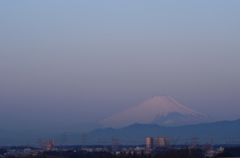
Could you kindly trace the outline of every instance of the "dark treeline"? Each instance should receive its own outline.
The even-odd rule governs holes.
[[[195,148],[193,149],[189,149],[185,148],[187,149],[172,149],[164,151],[154,151],[149,153],[143,151],[139,152],[133,151],[135,152],[127,152],[123,151],[117,154],[116,153],[106,152],[88,152],[84,150],[78,150],[58,151],[48,151],[38,152],[37,154],[30,156],[12,156],[14,155],[5,156],[5,158],[202,158],[207,156],[205,155],[207,150],[203,150]],[[214,156],[215,158],[220,157],[240,157],[240,147],[228,147],[230,148],[225,148],[223,152],[218,154]],[[5,149],[1,149],[0,151],[3,153],[7,153]]]
[[[217,157],[240,157],[240,147],[228,147],[223,149],[225,150],[223,152],[216,155],[214,156]]]
[[[23,157],[21,158],[189,158],[204,157],[204,153],[202,150],[194,149],[188,150],[190,149],[181,149],[177,150],[171,149],[173,150],[161,151],[157,151],[149,153],[145,153],[144,151],[139,152],[133,151],[135,152],[120,152],[119,154],[108,152],[88,152],[83,150],[79,151],[70,150],[68,151],[51,151],[39,152],[38,154],[33,156]],[[9,156],[5,158],[16,158],[13,156]]]

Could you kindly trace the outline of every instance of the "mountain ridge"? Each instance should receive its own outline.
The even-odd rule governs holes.
[[[88,132],[87,135],[93,140],[100,138],[106,140],[111,140],[112,137],[117,137],[122,144],[127,144],[131,140],[138,144],[145,144],[145,137],[171,137],[172,141],[180,137],[179,143],[185,143],[190,142],[192,137],[198,137],[200,144],[208,143],[212,137],[215,143],[226,143],[229,139],[234,138],[233,141],[238,141],[234,139],[239,138],[240,128],[240,119],[231,121],[225,120],[216,122],[195,124],[189,125],[185,125],[177,127],[168,127],[155,124],[142,124],[136,123],[120,129],[107,128],[103,129],[96,130]]]
[[[185,125],[177,127],[171,127],[163,126],[155,124],[144,124],[136,123],[120,129],[106,128],[102,129],[98,128],[87,133],[88,141],[89,145],[92,144],[96,144],[96,140],[100,139],[109,142],[111,142],[113,136],[119,139],[121,144],[128,144],[131,140],[135,144],[145,144],[145,137],[171,137],[171,140],[176,140],[180,135],[180,139],[179,143],[185,143],[191,139],[191,137],[197,137],[200,139],[200,143],[204,144],[210,140],[210,138],[214,138],[214,143],[226,143],[231,138],[235,138],[231,141],[239,141],[240,125],[240,119],[235,120],[226,120],[210,123],[203,123],[192,125]],[[37,131],[32,130],[20,131],[10,131],[6,129],[0,129],[0,145],[21,145],[29,143],[34,145],[37,138],[55,139],[58,145],[60,145],[63,131],[58,133],[48,133]],[[68,133],[68,138],[71,140],[77,140],[81,139],[81,132],[77,133]]]

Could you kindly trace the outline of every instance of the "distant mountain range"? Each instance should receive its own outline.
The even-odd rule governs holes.
[[[94,130],[88,133],[89,142],[94,144],[95,140],[100,139],[110,141],[113,136],[119,139],[121,144],[129,144],[132,140],[132,143],[139,144],[145,144],[145,137],[171,137],[172,141],[173,141],[180,137],[178,142],[185,144],[191,142],[191,138],[195,137],[199,143],[209,143],[210,139],[213,138],[215,143],[240,143],[240,119],[233,121],[222,121],[211,123],[203,123],[195,125],[186,125],[178,127],[166,127],[160,126],[156,124],[137,124],[137,123],[121,129],[115,129],[111,128],[101,129]]]
[[[121,129],[106,128],[104,129],[98,129],[88,132],[87,135],[88,144],[99,144],[99,139],[101,142],[105,141],[110,145],[112,137],[116,137],[119,141],[120,144],[145,144],[145,137],[171,137],[172,142],[179,137],[178,143],[184,143],[182,144],[190,143],[192,137],[200,138],[198,140],[199,143],[205,143],[210,141],[210,137],[214,139],[214,143],[240,143],[240,119],[233,121],[222,121],[211,123],[204,123],[193,125],[186,125],[178,127],[166,127],[155,124],[134,124]],[[36,138],[55,139],[58,145],[61,145],[62,134],[61,132],[57,133],[47,133],[36,131],[31,130],[25,131],[8,131],[2,129],[0,132],[0,145],[22,145],[30,143],[30,145],[35,145]],[[71,145],[76,144],[81,144],[82,133],[67,133],[67,144]]]
[[[212,117],[202,114],[191,109],[181,104],[172,98],[168,96],[156,96],[140,104],[129,109],[127,109],[122,112],[107,118],[100,120],[101,121],[97,122],[105,127],[119,128],[124,127],[135,123],[146,124],[156,124],[164,126],[177,126],[193,124],[212,122],[218,121],[220,121]]]

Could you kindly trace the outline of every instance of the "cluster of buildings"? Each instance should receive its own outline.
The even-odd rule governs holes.
[[[5,155],[0,156],[0,158],[11,157],[25,157],[30,155],[35,156],[38,154],[38,151],[35,150],[31,150],[30,148],[26,148],[22,150],[12,149],[6,151],[8,152],[3,154]]]
[[[112,149],[111,150],[111,145],[106,145],[102,147],[98,145],[94,146],[90,146],[93,148],[87,148],[85,145],[85,148],[82,148],[78,150],[75,148],[74,152],[82,151],[87,152],[107,152],[111,151],[113,153],[120,154],[121,152],[130,153],[142,154],[142,152],[149,154],[156,153],[159,151],[166,151],[170,149],[171,149],[171,141],[170,137],[146,137],[145,140],[145,148],[143,144],[138,147],[130,146],[119,146],[115,144],[115,146],[112,145]],[[54,140],[48,140],[42,139],[41,141],[40,139],[36,145],[37,148],[33,149],[35,148],[30,149],[29,147],[22,150],[8,150],[4,155],[0,156],[0,158],[5,158],[11,156],[20,157],[29,156],[29,155],[33,156],[40,155],[38,154],[47,151],[67,151],[66,148],[61,150],[56,149],[56,141]],[[203,145],[202,144],[202,148],[205,153],[205,157],[206,156],[210,157],[222,152],[223,152],[224,148],[220,148],[215,150],[213,150],[212,144],[207,143]],[[175,148],[173,148],[177,150],[180,149],[194,149],[198,147],[193,145],[191,146],[181,147]],[[113,149],[113,147],[117,147]]]
[[[55,140],[46,140],[45,143],[45,147],[47,151],[52,150],[57,150],[57,148],[55,148],[56,143]]]
[[[53,150],[58,150],[56,147],[56,141],[54,139],[50,140],[46,140],[41,138],[37,138],[39,139],[36,139],[36,147],[40,149],[48,151]]]
[[[146,137],[146,150],[150,150],[157,149],[155,150],[162,149],[169,149],[170,147],[170,137]]]
[[[10,157],[14,156],[15,157],[26,157],[30,155],[33,156],[35,156],[44,151],[55,151],[59,150],[55,147],[56,143],[55,140],[44,140],[42,144],[40,145],[43,145],[39,148],[32,149],[28,146],[20,146],[21,148],[25,147],[27,148],[21,149],[8,149],[6,153],[3,154],[5,155],[0,155],[0,158]]]

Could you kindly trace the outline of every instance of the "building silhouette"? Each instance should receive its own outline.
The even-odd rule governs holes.
[[[153,137],[155,138],[151,137],[146,137],[146,148],[147,150],[159,148],[170,148],[170,137]]]

